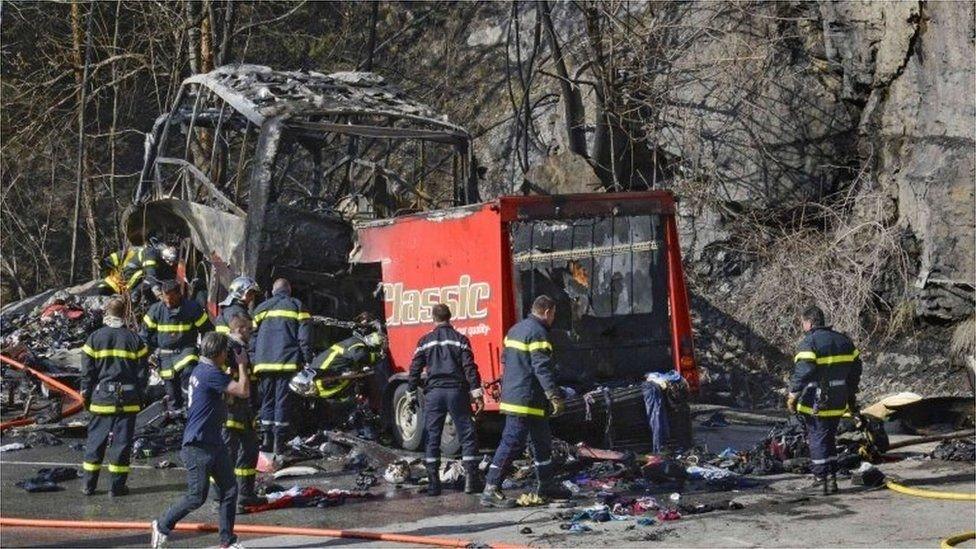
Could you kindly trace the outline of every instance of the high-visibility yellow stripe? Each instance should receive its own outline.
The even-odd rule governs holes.
[[[245,424],[236,420],[228,419],[225,423],[225,427],[233,429],[241,430],[245,430]]]
[[[142,267],[156,266],[157,264],[158,263],[154,260],[147,260],[142,262]]]
[[[817,357],[816,353],[811,351],[803,351],[798,353],[797,353],[794,359],[795,362],[798,362],[802,360],[807,360],[816,361]]]
[[[82,465],[83,470],[91,472],[98,472],[101,468],[101,464],[99,463],[83,462]]]
[[[299,369],[297,363],[256,363],[253,368],[253,372],[257,373],[260,372],[285,371],[290,371]]]
[[[154,320],[147,314],[143,316],[143,323],[149,328],[155,329],[158,326]]]
[[[115,293],[123,293],[123,287],[121,283],[121,279],[118,279],[116,276],[112,275],[104,278],[104,283],[108,285]]]
[[[96,350],[86,344],[82,348],[83,352],[89,356],[97,359],[113,357],[131,359],[138,359],[147,356],[148,352],[148,348],[144,346],[138,351],[130,351],[123,349],[112,349]]]
[[[199,360],[198,355],[194,354],[189,354],[175,363],[172,367],[173,370],[178,372],[188,365],[189,363],[194,362]]]
[[[129,278],[127,282],[127,286],[131,288],[141,280],[144,276],[144,271],[140,269],[134,272]]]
[[[343,351],[344,353],[344,348],[337,344],[330,347],[330,353],[319,368],[319,369],[324,371],[328,369],[336,357],[338,357]]]
[[[299,321],[311,319],[310,313],[301,311],[297,311],[280,309],[275,309],[273,310],[261,311],[255,315],[254,322],[258,323],[264,319],[273,317],[286,318],[291,318]]]
[[[204,324],[209,320],[209,318],[206,312],[203,312],[199,318],[194,322],[194,326],[199,327],[200,327]]]
[[[217,325],[214,330],[218,333],[225,334],[229,334],[230,330],[229,326],[223,325]]]
[[[138,412],[141,410],[141,406],[137,404],[119,406],[111,405],[91,404],[89,407],[89,412],[96,414],[130,413],[134,412]]]
[[[505,337],[504,340],[504,346],[510,348],[525,352],[539,351],[544,350],[552,351],[552,345],[546,341],[540,341],[525,343]]]
[[[531,407],[501,402],[499,406],[500,411],[507,412],[544,417],[545,415],[545,410]]]
[[[255,468],[235,468],[233,473],[237,476],[252,476],[256,475],[257,471]]]
[[[342,380],[336,385],[330,388],[327,388],[323,380],[316,380],[317,396],[320,398],[329,398],[341,392],[349,386],[351,382],[350,380]]]
[[[177,333],[190,331],[194,327],[194,323],[178,323],[176,324],[157,324],[155,327],[156,330],[160,332]]]
[[[109,464],[108,467],[109,472],[118,474],[125,473],[129,473],[131,470],[130,466],[124,465]]]
[[[798,412],[819,417],[841,417],[847,412],[847,408],[837,409],[821,409],[815,412],[812,408],[802,404],[797,404],[797,410]]]
[[[826,365],[846,363],[852,362],[859,357],[859,353],[856,349],[852,354],[835,355],[822,357],[818,357],[815,362],[819,365]]]

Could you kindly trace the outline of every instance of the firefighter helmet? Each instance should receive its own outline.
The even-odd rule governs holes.
[[[244,298],[249,291],[260,291],[259,285],[253,278],[246,276],[239,276],[232,281],[228,288],[229,294],[220,304],[222,306],[230,305],[235,300],[240,300]]]
[[[160,255],[163,260],[167,263],[172,264],[176,262],[178,256],[176,248],[173,246],[167,245],[163,245],[160,250]]]
[[[314,381],[316,371],[306,368],[292,377],[289,383],[289,389],[293,392],[303,397],[309,397],[316,396],[317,393]]]
[[[364,343],[369,347],[376,349],[381,349],[386,347],[386,336],[379,331],[375,331],[371,333],[366,335],[362,338]]]

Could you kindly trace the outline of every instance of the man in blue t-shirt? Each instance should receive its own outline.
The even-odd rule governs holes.
[[[208,476],[214,479],[220,500],[219,529],[221,547],[241,547],[233,533],[236,509],[237,489],[232,462],[222,438],[222,428],[227,416],[224,394],[246,399],[250,393],[250,381],[244,362],[238,363],[238,381],[220,369],[228,360],[229,340],[224,334],[210,332],[204,336],[200,346],[200,358],[189,379],[187,418],[182,444],[181,458],[187,470],[187,494],[152,523],[152,548],[164,547],[168,537],[178,521],[205,503],[209,487]]]

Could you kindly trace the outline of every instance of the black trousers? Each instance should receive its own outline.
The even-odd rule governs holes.
[[[230,457],[224,445],[188,444],[181,449],[181,458],[187,470],[187,491],[183,498],[167,510],[158,521],[160,531],[165,535],[169,535],[177,523],[191,512],[204,504],[209,490],[209,477],[214,479],[220,503],[219,514],[219,537],[222,545],[229,545],[236,542],[237,538],[233,532],[236,515],[236,505],[238,493]]]
[[[259,415],[261,430],[265,432],[269,431],[273,432],[276,440],[276,445],[283,445],[291,428],[292,403],[293,395],[287,386],[294,372],[262,374],[259,380],[259,390],[261,398],[261,403]]]
[[[129,472],[136,417],[135,413],[113,415],[92,415],[88,428],[83,467],[86,485],[91,490],[95,489],[106,451],[108,451],[108,467],[112,480],[112,490],[115,491],[125,486]],[[113,439],[109,447],[109,436]]]
[[[527,417],[511,415],[507,415],[501,439],[497,448],[485,482],[490,485],[500,486],[501,482],[514,460],[522,454],[528,437],[530,443],[539,483],[546,482],[552,479],[553,472],[551,455],[552,443],[551,431],[548,418],[544,417]]]
[[[469,394],[462,388],[439,388],[435,387],[428,389],[425,393],[424,409],[425,419],[426,449],[425,460],[428,464],[440,461],[440,448],[444,424],[448,415],[452,418],[461,442],[463,460],[468,461],[478,460],[476,433],[472,419],[471,407]]]
[[[811,469],[814,475],[822,477],[837,472],[836,453],[836,434],[840,418],[834,417],[818,417],[804,414],[803,418],[806,429],[812,465]]]
[[[234,473],[238,486],[238,493],[242,496],[254,496],[255,481],[257,472],[256,468],[259,452],[257,434],[253,428],[238,429],[225,427],[223,433],[223,439],[229,453],[229,457],[234,464]]]

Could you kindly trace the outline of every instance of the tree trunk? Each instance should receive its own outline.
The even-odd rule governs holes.
[[[99,250],[97,238],[97,226],[94,210],[94,195],[90,180],[85,138],[87,89],[91,50],[91,27],[95,8],[95,4],[91,5],[83,32],[81,26],[80,0],[72,2],[71,11],[72,37],[73,47],[72,55],[75,66],[78,102],[78,133],[76,183],[76,192],[71,250],[69,282],[74,284],[77,249],[77,236],[79,216],[83,202],[86,222],[86,233],[89,241],[91,262],[91,274],[94,279],[99,273]],[[84,55],[82,51],[82,40],[84,40]]]
[[[585,129],[585,110],[582,100],[579,86],[571,80],[565,60],[551,17],[551,8],[546,0],[541,0],[536,4],[538,15],[545,28],[560,86],[569,147],[570,151],[585,158],[589,157],[586,140]]]
[[[188,43],[188,56],[191,72],[194,74],[200,73],[200,29],[198,19],[200,11],[200,7],[197,0],[186,0],[186,7],[187,24],[189,27],[187,31]]]

